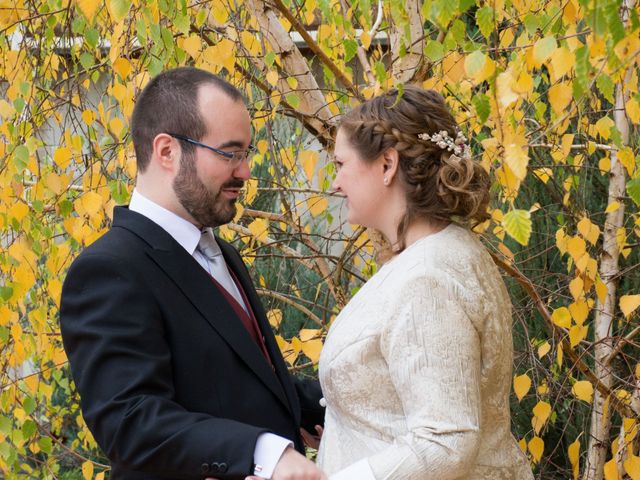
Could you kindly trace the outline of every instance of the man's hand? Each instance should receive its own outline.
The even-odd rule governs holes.
[[[292,448],[288,446],[283,453],[274,470],[271,480],[328,480],[327,476],[312,462]],[[249,476],[244,480],[264,480],[259,477],[253,476]]]
[[[300,430],[301,435],[306,446],[317,450],[319,448],[320,442],[323,432],[323,427],[319,425],[316,425],[315,428],[317,435],[314,435],[307,431],[306,429],[302,428]]]

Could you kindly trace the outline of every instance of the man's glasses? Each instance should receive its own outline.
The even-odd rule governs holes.
[[[247,158],[257,150],[251,143],[246,150],[241,150],[230,152],[225,151],[215,148],[179,134],[167,133],[172,137],[200,147],[205,148],[227,159],[230,167],[234,169],[240,165]]]

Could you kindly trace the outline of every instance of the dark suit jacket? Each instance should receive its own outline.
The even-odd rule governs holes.
[[[290,377],[247,271],[237,251],[225,242],[219,241],[224,257],[244,288],[263,334],[273,367],[267,361],[233,310],[202,267],[162,228],[147,218],[124,207],[116,207],[112,229],[89,247],[73,262],[63,286],[60,314],[62,336],[87,424],[112,464],[111,479],[198,479],[210,476],[226,479],[241,479],[252,472],[254,446],[260,433],[271,432],[293,440],[298,450],[303,450],[298,431],[301,420],[301,402],[309,408],[303,410],[308,426],[321,421],[323,413],[318,404],[320,393],[317,384],[301,383]]]

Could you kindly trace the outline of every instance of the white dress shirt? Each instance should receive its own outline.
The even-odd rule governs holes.
[[[130,202],[129,209],[146,217],[161,227],[170,235],[210,274],[215,271],[217,276],[219,269],[213,270],[208,260],[197,247],[202,234],[198,227],[174,213],[153,202],[134,189]],[[285,449],[294,445],[290,440],[271,433],[266,433],[259,435],[254,452],[254,463],[256,467],[254,475],[264,478],[270,478],[276,465]],[[240,299],[240,305],[247,309],[233,281],[229,282],[236,290],[235,294],[230,292],[236,299]],[[225,285],[230,284],[225,280],[218,283]]]

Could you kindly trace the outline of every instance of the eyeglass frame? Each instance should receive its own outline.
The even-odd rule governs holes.
[[[200,142],[180,134],[171,133],[167,133],[169,136],[209,150],[227,159],[229,164],[234,168],[236,168],[241,164],[243,160],[248,159],[250,154],[256,151],[256,147],[250,143],[245,150],[239,150],[231,152],[227,152]],[[244,154],[240,157],[236,156],[239,154]]]

